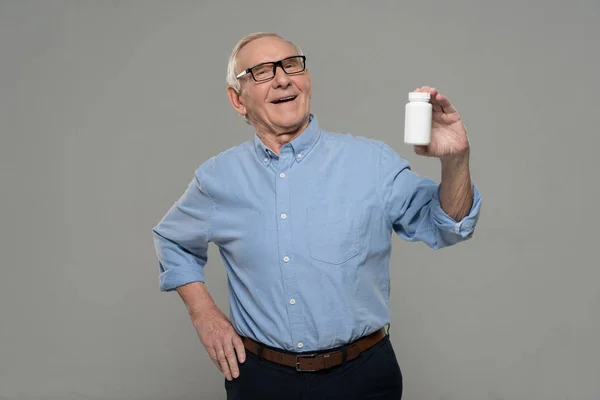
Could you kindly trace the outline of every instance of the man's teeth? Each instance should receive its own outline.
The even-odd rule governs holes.
[[[296,97],[294,96],[289,96],[291,97],[282,98],[275,101],[273,102],[277,103],[289,100],[292,100]]]

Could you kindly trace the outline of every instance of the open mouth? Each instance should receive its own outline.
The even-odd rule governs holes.
[[[296,99],[297,96],[289,96],[287,97],[281,98],[273,101],[270,103],[275,104],[280,104],[290,102]]]

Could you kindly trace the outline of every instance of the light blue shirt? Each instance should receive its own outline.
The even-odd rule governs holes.
[[[153,230],[154,241],[160,266],[160,290],[169,291],[192,281],[203,281],[209,243],[217,244],[227,272],[231,322],[238,333],[273,347],[299,352],[327,349],[353,341],[386,325],[390,320],[388,297],[390,288],[389,265],[393,231],[407,241],[422,241],[435,250],[467,240],[473,235],[480,209],[481,197],[475,183],[473,205],[469,214],[457,223],[440,208],[438,184],[413,172],[408,163],[382,141],[352,135],[327,132],[320,129],[313,115],[307,129],[290,143],[283,146],[278,155],[265,146],[258,137],[218,154],[200,165],[188,187]]]

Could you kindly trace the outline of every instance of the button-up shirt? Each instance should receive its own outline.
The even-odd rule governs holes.
[[[390,320],[388,297],[390,289],[389,266],[393,232],[408,241],[422,241],[435,250],[469,239],[473,234],[480,210],[481,197],[475,183],[473,204],[469,214],[460,221],[455,221],[444,212],[439,202],[439,184],[412,171],[408,163],[382,141],[321,130],[312,114],[309,126],[291,142],[282,146],[279,154],[266,147],[256,134],[253,139],[224,151],[202,163],[195,172],[189,185],[152,231],[160,269],[160,290],[169,291],[193,281],[203,282],[209,242],[217,246],[227,272],[231,322],[238,333],[270,346],[290,351],[301,352],[329,349],[355,340],[388,324]]]

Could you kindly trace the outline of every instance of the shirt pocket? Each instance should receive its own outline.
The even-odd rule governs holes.
[[[344,263],[354,257],[360,252],[359,232],[359,218],[357,212],[357,208],[350,204],[316,204],[309,207],[307,211],[307,228],[309,252],[312,259],[332,264],[338,265]]]

